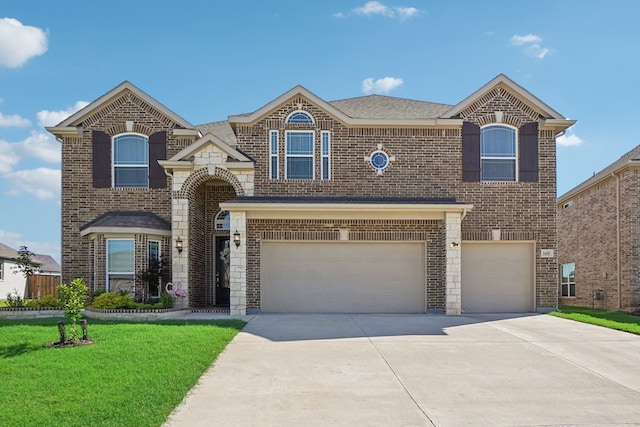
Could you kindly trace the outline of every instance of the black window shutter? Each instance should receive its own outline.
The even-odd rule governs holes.
[[[519,130],[519,139],[520,151],[519,155],[520,161],[519,180],[525,182],[538,182],[538,122],[530,122],[522,125]]]
[[[162,188],[166,187],[166,175],[163,167],[158,164],[158,160],[166,160],[166,131],[161,131],[150,135],[149,140],[149,188]]]
[[[111,136],[105,132],[94,130],[92,134],[93,176],[93,188],[110,188],[111,186]]]
[[[462,128],[462,180],[468,182],[480,182],[480,127],[474,123],[464,121]]]

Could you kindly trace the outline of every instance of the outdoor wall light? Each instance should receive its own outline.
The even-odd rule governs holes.
[[[178,237],[176,240],[176,248],[179,254],[180,253],[183,251],[183,241]]]
[[[454,241],[453,240],[450,244],[451,249],[452,248],[456,248],[455,247],[459,246],[459,243]]]
[[[239,247],[241,242],[240,239],[241,233],[236,230],[233,234],[233,240],[237,248]]]

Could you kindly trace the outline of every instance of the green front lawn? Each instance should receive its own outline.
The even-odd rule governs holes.
[[[611,311],[596,309],[582,307],[564,306],[560,306],[559,311],[549,313],[550,315],[596,325],[640,335],[640,317],[623,312],[617,311]]]
[[[45,348],[44,343],[58,341],[57,319],[38,320],[0,320],[0,394],[3,408],[0,412],[0,426],[158,426],[165,422],[168,416],[218,355],[245,324],[238,320],[198,321],[162,321],[151,323],[108,322],[89,319],[88,332],[96,344],[70,348]]]

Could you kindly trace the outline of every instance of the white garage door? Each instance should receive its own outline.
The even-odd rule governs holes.
[[[264,242],[262,246],[261,269],[261,280],[262,312],[368,313],[423,313],[425,309],[425,249],[423,243],[367,242]]]
[[[534,259],[533,244],[529,243],[480,243],[462,242],[462,309],[464,313],[490,313],[529,312],[534,311],[534,302],[533,263]]]

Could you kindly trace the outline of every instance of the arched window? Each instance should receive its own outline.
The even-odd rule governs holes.
[[[148,187],[149,181],[149,145],[147,136],[137,134],[122,134],[113,138],[113,187]]]
[[[515,128],[502,125],[490,125],[482,128],[480,136],[481,154],[481,180],[495,182],[513,182],[517,181],[517,134]]]
[[[288,124],[313,124],[314,122],[313,118],[307,113],[303,111],[295,111],[287,117],[286,122]]]
[[[215,230],[218,231],[222,231],[229,230],[230,228],[230,215],[228,211],[221,211],[216,215],[215,220]]]

